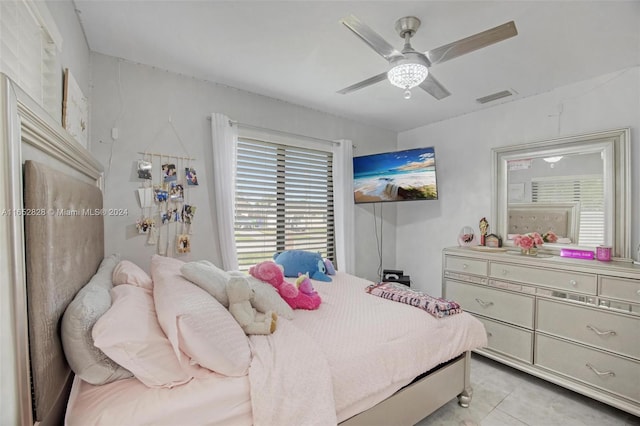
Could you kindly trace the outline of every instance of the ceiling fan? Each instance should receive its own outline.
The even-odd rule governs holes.
[[[396,21],[395,28],[398,33],[405,41],[402,51],[397,50],[376,32],[367,25],[351,14],[340,21],[357,36],[388,61],[390,66],[389,71],[374,76],[340,90],[336,93],[346,94],[374,84],[388,78],[391,83],[405,90],[405,98],[409,99],[411,95],[411,88],[418,86],[439,100],[449,96],[450,92],[439,83],[428,69],[431,66],[491,45],[517,35],[517,30],[513,21],[495,27],[423,53],[414,50],[410,44],[410,40],[422,23],[417,17],[409,16],[401,18]]]

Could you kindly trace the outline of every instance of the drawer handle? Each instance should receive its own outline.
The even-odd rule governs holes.
[[[486,331],[487,337],[491,337],[494,335],[492,333],[487,331],[487,333]]]
[[[468,267],[469,266],[465,263],[464,265],[463,263],[463,269],[467,269]]]
[[[577,281],[573,279],[572,278],[569,282],[571,286],[575,287],[577,285]]]
[[[636,291],[637,295],[639,295],[640,297],[640,289]]]
[[[587,325],[586,328],[592,331],[598,335],[611,335],[615,336],[617,334],[615,331],[611,330],[602,331],[600,330],[596,327],[591,325]]]
[[[508,270],[504,269],[502,271],[502,275],[505,276],[508,274]]]
[[[586,367],[587,367],[593,371],[593,372],[599,376],[606,376],[615,377],[615,373],[612,371],[605,371],[603,372],[599,371],[593,366],[590,363],[586,363]]]
[[[481,300],[483,299],[475,298],[476,302],[481,305],[481,306],[485,308],[488,307],[492,306],[494,303],[490,301],[488,302]]]

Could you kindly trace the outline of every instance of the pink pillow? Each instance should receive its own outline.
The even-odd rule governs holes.
[[[137,265],[124,259],[117,264],[113,272],[112,281],[114,286],[122,284],[129,284],[148,289],[152,289],[153,285],[152,281],[148,274]]]
[[[181,367],[171,344],[164,334],[158,323],[154,306],[153,296],[151,290],[126,284],[114,287],[111,291],[112,305],[109,309],[95,324],[92,331],[95,346],[102,350],[107,356],[121,366],[132,372],[134,376],[147,386],[154,388],[172,387],[183,384],[192,379],[193,375]]]
[[[182,351],[191,358],[191,362],[223,375],[230,376],[242,376],[247,374],[251,358],[251,354],[248,339],[242,329],[225,307],[208,293],[184,278],[179,270],[185,262],[156,255],[152,257],[151,272],[154,284],[153,295],[160,325],[171,343],[178,358]]]

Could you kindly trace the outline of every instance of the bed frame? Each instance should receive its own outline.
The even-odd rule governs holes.
[[[79,289],[91,278],[104,256],[104,226],[102,215],[73,214],[84,209],[102,209],[102,168],[89,152],[74,140],[34,102],[5,76],[0,74],[0,119],[3,125],[0,137],[0,165],[3,178],[0,188],[0,210],[7,212],[24,208],[33,214],[6,214],[0,224],[0,234],[9,236],[0,241],[0,331],[3,337],[1,374],[2,384],[0,424],[29,425],[62,425],[73,375],[63,353],[59,331],[62,314]],[[344,421],[342,425],[414,424],[457,396],[461,405],[467,407],[471,399],[470,373],[470,353],[468,352],[433,370],[372,408]]]

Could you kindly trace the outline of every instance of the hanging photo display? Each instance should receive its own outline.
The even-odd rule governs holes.
[[[179,253],[188,253],[191,251],[190,240],[190,236],[185,234],[179,234],[176,238],[176,246],[177,244],[176,251]]]
[[[142,234],[146,234],[149,233],[150,229],[155,226],[155,221],[152,219],[148,217],[142,217],[137,221],[136,226],[137,230],[138,228],[138,233]]]
[[[194,168],[188,167],[186,168],[185,169],[185,176],[187,183],[187,185],[198,185],[198,182],[196,172]]]
[[[175,164],[173,164],[168,163],[162,165],[163,178],[164,182],[168,182],[177,181],[176,168]]]
[[[142,212],[136,224],[138,233],[148,235],[146,244],[156,246],[159,254],[168,256],[187,253],[191,253],[191,233],[196,207],[189,203],[188,187],[198,185],[196,170],[188,163],[194,159],[187,157],[179,157],[160,154],[142,153],[143,159],[136,161],[138,177],[144,180],[137,192]],[[184,175],[177,174],[179,170],[184,170]],[[157,171],[154,179],[153,170]],[[175,245],[169,243],[175,240]]]
[[[138,166],[137,170],[138,174],[138,178],[147,180],[151,180],[152,178],[152,164],[150,161],[142,160],[138,160],[137,164]]]
[[[166,202],[168,199],[168,192],[160,187],[155,186],[157,187],[154,188],[155,198],[156,202],[160,203],[162,202]]]
[[[185,224],[190,225],[192,224],[192,221],[195,214],[196,208],[195,206],[185,204],[183,207],[182,215],[182,219]]]
[[[152,188],[140,188],[137,190],[140,204],[141,209],[150,208],[154,206],[154,200],[155,196]]]
[[[176,202],[182,202],[184,199],[184,189],[183,185],[175,182],[171,182],[169,194],[171,201]]]

